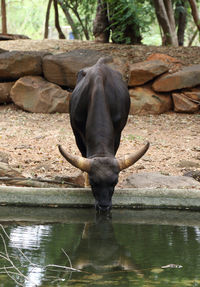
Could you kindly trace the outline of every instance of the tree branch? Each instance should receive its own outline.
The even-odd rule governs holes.
[[[16,280],[16,278],[11,275],[16,275],[17,279],[24,279],[26,282],[30,282],[32,287],[33,286],[36,287],[37,285],[33,282],[28,277],[24,275],[16,265],[10,258],[7,248],[6,242],[3,235],[0,232],[0,237],[2,240],[4,248],[5,253],[0,252],[0,258],[5,260],[11,265],[7,267],[2,268],[4,269],[6,274],[18,285],[20,286],[24,286],[24,284]],[[61,265],[49,264],[44,266],[32,263],[22,251],[20,248],[16,248],[24,258],[29,264],[31,266],[34,268],[37,267],[47,269],[52,267],[57,268],[61,270],[65,270],[69,272],[81,272],[81,270],[73,268],[71,264],[70,263],[70,267],[65,266]],[[5,236],[10,240],[10,238],[3,226],[0,223],[0,226]],[[11,268],[16,271],[15,273],[8,270]],[[20,259],[19,258],[18,266],[20,266],[22,265],[20,261]],[[59,277],[58,280],[60,279]]]
[[[89,34],[83,23],[82,19],[81,19],[77,9],[73,8],[72,10],[77,18],[82,28],[84,33],[87,40],[89,40]]]
[[[164,0],[153,0],[157,18],[159,23],[163,30],[164,34],[166,38],[166,44],[169,45],[178,46],[178,42],[177,37],[175,33],[175,30],[173,30],[170,21],[171,17],[172,19],[172,15],[171,14],[170,18],[169,20],[168,14],[173,12],[171,4],[167,3],[167,9],[169,10],[166,10],[166,7],[163,1]],[[172,2],[169,0],[168,0],[168,1]]]
[[[54,4],[55,16],[55,26],[57,30],[59,35],[59,39],[65,39],[65,36],[61,29],[59,21],[58,7],[58,3],[57,0],[54,0]]]
[[[193,34],[189,41],[188,47],[191,47],[193,43],[193,42],[195,39],[199,31],[197,28],[196,30]]]
[[[70,177],[62,178],[64,177],[56,177],[52,179],[34,178],[27,178],[22,175],[18,170],[12,168],[6,163],[0,162],[0,184],[1,182],[8,185],[24,186],[35,187],[42,187],[40,188],[49,187],[61,187],[64,185],[70,187],[80,187],[84,186],[84,179],[81,172],[78,176]]]
[[[200,19],[199,17],[197,5],[195,0],[188,0],[191,7],[192,13],[193,18],[196,25],[199,31],[200,31]]]
[[[80,38],[79,35],[78,29],[77,29],[73,19],[70,14],[68,10],[62,3],[63,2],[58,1],[58,3],[61,7],[66,17],[67,21],[71,27],[73,34],[75,38],[75,39],[79,39]]]
[[[3,34],[7,34],[7,19],[6,15],[7,17],[6,12],[6,4],[5,0],[1,0],[1,8],[2,24],[2,32]]]
[[[172,5],[172,2],[168,0],[164,0],[164,3],[166,11],[169,21],[170,25],[172,30],[175,31],[176,27],[175,22],[174,13]]]
[[[52,2],[52,0],[49,0],[46,13],[45,25],[44,38],[44,39],[48,38],[48,32],[49,20],[50,10]]]

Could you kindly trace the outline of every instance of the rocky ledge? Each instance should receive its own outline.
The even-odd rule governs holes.
[[[112,56],[106,51],[100,51],[89,49],[75,49],[69,52],[53,54],[48,52],[40,51],[7,51],[0,48],[0,103],[3,104],[13,102],[25,111],[43,113],[64,112],[68,112],[68,105],[70,94],[76,83],[76,77],[79,70],[87,66],[93,65],[100,57],[109,56],[111,61],[110,65],[115,69],[120,71],[129,88],[131,100],[131,105],[130,114],[160,114],[170,111],[192,113],[199,112],[200,108],[200,64],[193,64],[186,66],[178,59],[165,54],[157,53],[153,53],[147,57],[144,61],[136,63],[129,63],[128,58],[113,54]]]

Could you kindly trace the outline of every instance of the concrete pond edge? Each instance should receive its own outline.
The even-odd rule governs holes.
[[[0,186],[0,206],[21,206],[44,207],[90,207],[94,206],[94,199],[91,190],[88,188],[41,188],[27,187],[5,186]],[[113,208],[153,208],[179,209],[200,210],[200,189],[179,189],[157,188],[126,188],[122,189],[116,189],[113,198]]]

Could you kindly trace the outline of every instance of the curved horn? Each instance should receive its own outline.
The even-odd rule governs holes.
[[[142,147],[139,151],[134,154],[128,155],[126,155],[118,159],[117,159],[120,169],[120,171],[129,167],[139,160],[146,152],[148,149],[150,144],[148,141],[145,146]]]
[[[83,171],[88,172],[90,171],[91,164],[91,160],[85,158],[81,156],[78,156],[67,153],[62,147],[61,145],[58,145],[59,150],[63,157],[70,163],[74,166],[78,168]]]

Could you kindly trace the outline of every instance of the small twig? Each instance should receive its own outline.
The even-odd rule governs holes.
[[[16,275],[25,279],[26,281],[31,282],[31,280],[20,271],[19,268],[18,269],[10,258],[6,244],[5,240],[2,234],[0,232],[0,237],[2,240],[5,252],[6,253],[0,252],[0,257],[10,263],[11,266],[7,267],[0,268],[0,270],[4,270],[7,275],[17,284],[21,286],[24,286],[13,277],[12,275]],[[72,264],[70,259],[66,252],[62,249],[62,250],[68,259],[70,266],[70,267],[52,264],[49,264],[45,266],[43,266],[36,264],[32,263],[29,259],[22,251],[20,248],[16,248],[29,264],[29,265],[33,267],[33,270],[37,267],[41,268],[46,269],[51,267],[58,268],[73,272],[73,271],[77,272],[81,272],[81,271],[72,267]],[[10,238],[3,226],[0,223],[0,228],[1,228],[5,236],[10,240]],[[59,278],[57,279],[54,277],[56,281],[59,281],[64,280]],[[17,272],[10,271],[7,269],[11,269],[16,271]],[[31,283],[35,284],[33,285],[37,287],[37,285],[33,282]],[[1,275],[3,273],[1,272],[0,272]],[[19,259],[18,259],[19,261],[21,260]]]
[[[17,249],[21,254],[32,266],[42,268],[54,267],[59,268],[63,268],[67,270],[75,271],[79,272],[81,271],[72,267],[71,261],[69,257],[66,253],[65,251],[65,255],[68,256],[68,259],[70,263],[70,267],[63,266],[51,264],[44,266],[39,265],[31,262],[27,256],[20,250],[22,249],[17,248]],[[0,226],[2,229],[4,233],[10,241],[10,238],[2,225],[1,223]],[[5,244],[5,241],[2,235],[0,233],[0,235],[3,239]]]
[[[1,268],[5,270],[5,267],[7,271],[2,272],[4,271],[0,272],[0,274],[7,274],[8,270],[8,269],[12,268],[13,270],[13,267],[8,266],[10,267],[5,266]],[[19,275],[17,272],[9,271],[9,274],[18,275]]]
[[[69,256],[68,255],[63,248],[61,249],[63,253],[64,253],[68,260],[71,268],[73,268],[72,263]],[[68,280],[70,280],[72,276],[72,271],[69,275]]]
[[[66,280],[63,278],[57,278],[51,281],[52,283],[61,282],[62,282]]]
[[[29,279],[17,268],[9,257],[8,255],[8,257],[6,256],[0,255],[0,258],[2,258],[9,262],[12,266],[18,273],[18,275],[19,275],[29,281]],[[2,237],[1,233],[0,236]]]
[[[49,264],[45,266],[45,268],[52,267],[65,269],[71,271],[82,272],[78,269],[77,269],[65,266],[59,265]]]
[[[2,234],[0,232],[0,236],[3,242],[5,252],[5,256],[2,252],[2,254],[0,254],[0,257],[4,259],[9,262],[14,269],[15,270],[17,271],[18,275],[19,275],[25,279],[25,280],[30,281],[28,278],[29,277],[27,277],[15,266],[13,262],[10,258],[8,253],[6,243],[4,238]],[[3,226],[1,225],[0,225],[3,231],[9,239],[10,239]],[[8,271],[4,268],[4,271],[5,269],[8,275]],[[12,276],[11,277],[12,279]]]
[[[31,262],[28,257],[24,254],[20,248],[16,248],[20,253],[29,263],[30,264],[35,267],[41,267],[41,266]],[[2,229],[7,238],[10,240],[10,238],[3,226],[1,223],[0,226]]]
[[[8,251],[7,253],[7,248],[5,240],[2,234],[0,232],[0,237],[1,237],[3,242],[4,248],[6,255],[7,258],[9,258]],[[3,255],[5,254],[3,253],[2,253]]]
[[[69,256],[68,255],[63,248],[61,249],[64,254],[67,258],[69,262],[70,266],[70,268],[73,268],[72,263]]]
[[[17,284],[20,286],[24,287],[24,285],[23,285],[19,282],[13,277],[12,277],[8,271],[7,271],[5,267],[5,271],[8,276]],[[36,285],[35,284],[35,286],[36,286]]]
[[[0,270],[5,270],[4,269],[4,268],[9,269],[13,269],[13,267],[11,266],[3,266],[5,267],[0,267]],[[0,271],[0,274],[2,274],[5,273]]]

